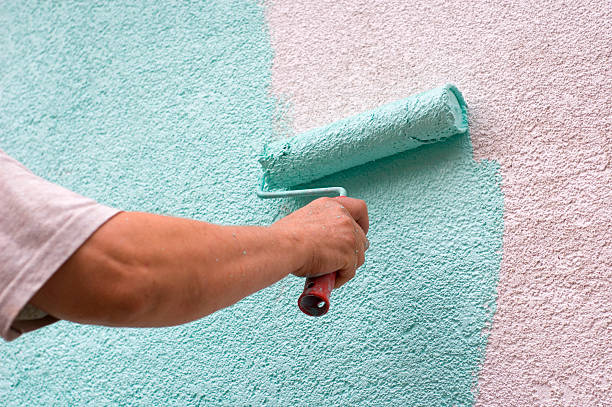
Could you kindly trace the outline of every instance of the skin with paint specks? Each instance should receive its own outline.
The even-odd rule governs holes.
[[[88,324],[130,327],[154,327],[174,325],[189,322],[210,314],[282,279],[290,273],[302,277],[312,277],[336,272],[336,289],[355,276],[356,269],[364,263],[368,228],[367,208],[364,202],[353,198],[321,198],[280,220],[270,227],[222,226],[192,220],[134,212],[121,212],[105,223],[72,255],[32,298],[32,304],[60,319]]]

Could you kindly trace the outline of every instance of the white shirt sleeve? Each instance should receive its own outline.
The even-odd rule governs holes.
[[[106,221],[119,212],[119,210],[105,206],[34,175],[21,164],[0,150],[0,335],[6,340],[13,340],[21,334],[57,321],[54,317],[26,305],[31,298],[64,262]]]

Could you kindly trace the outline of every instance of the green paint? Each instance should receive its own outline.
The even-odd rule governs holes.
[[[116,329],[81,326],[64,322],[0,346],[0,393],[3,405],[318,405],[470,405],[474,399],[471,391],[487,339],[482,333],[494,311],[502,232],[502,200],[496,163],[473,161],[469,137],[460,136],[328,177],[320,184],[340,184],[369,203],[372,223],[367,263],[356,279],[334,294],[329,315],[316,319],[303,316],[295,304],[304,282],[292,277],[229,308],[189,325],[163,329]],[[43,176],[113,206],[199,218],[213,222],[265,224],[297,205],[296,201],[260,201],[254,193],[261,171],[256,159],[262,145],[274,137],[276,106],[268,91],[272,58],[262,7],[247,1],[219,1],[205,5],[161,4],[102,5],[19,2],[0,5],[0,146]]]
[[[287,140],[281,140],[266,145],[259,160],[264,172],[264,178],[271,187],[289,187],[308,182],[353,167],[430,143],[438,141],[468,131],[467,107],[461,94],[454,85],[446,85],[340,120],[329,125],[311,130]]]

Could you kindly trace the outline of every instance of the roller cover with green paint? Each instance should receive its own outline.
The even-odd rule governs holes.
[[[326,126],[314,129],[285,140],[278,141],[265,145],[259,161],[263,169],[266,186],[273,188],[287,188],[314,180],[330,174],[453,136],[468,131],[467,107],[459,90],[454,85],[449,84],[343,119]]]

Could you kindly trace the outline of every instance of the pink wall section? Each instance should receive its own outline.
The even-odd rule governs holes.
[[[479,405],[604,405],[612,391],[612,167],[610,160],[612,129],[612,7],[608,1],[557,2],[551,1],[528,2],[517,0],[486,5],[462,1],[322,1],[270,0],[267,13],[275,55],[273,70],[273,93],[290,103],[289,115],[297,132],[450,81],[461,89],[470,107],[472,140],[476,159],[496,159],[501,165],[505,203],[504,249],[498,292],[497,310],[478,384]]]

